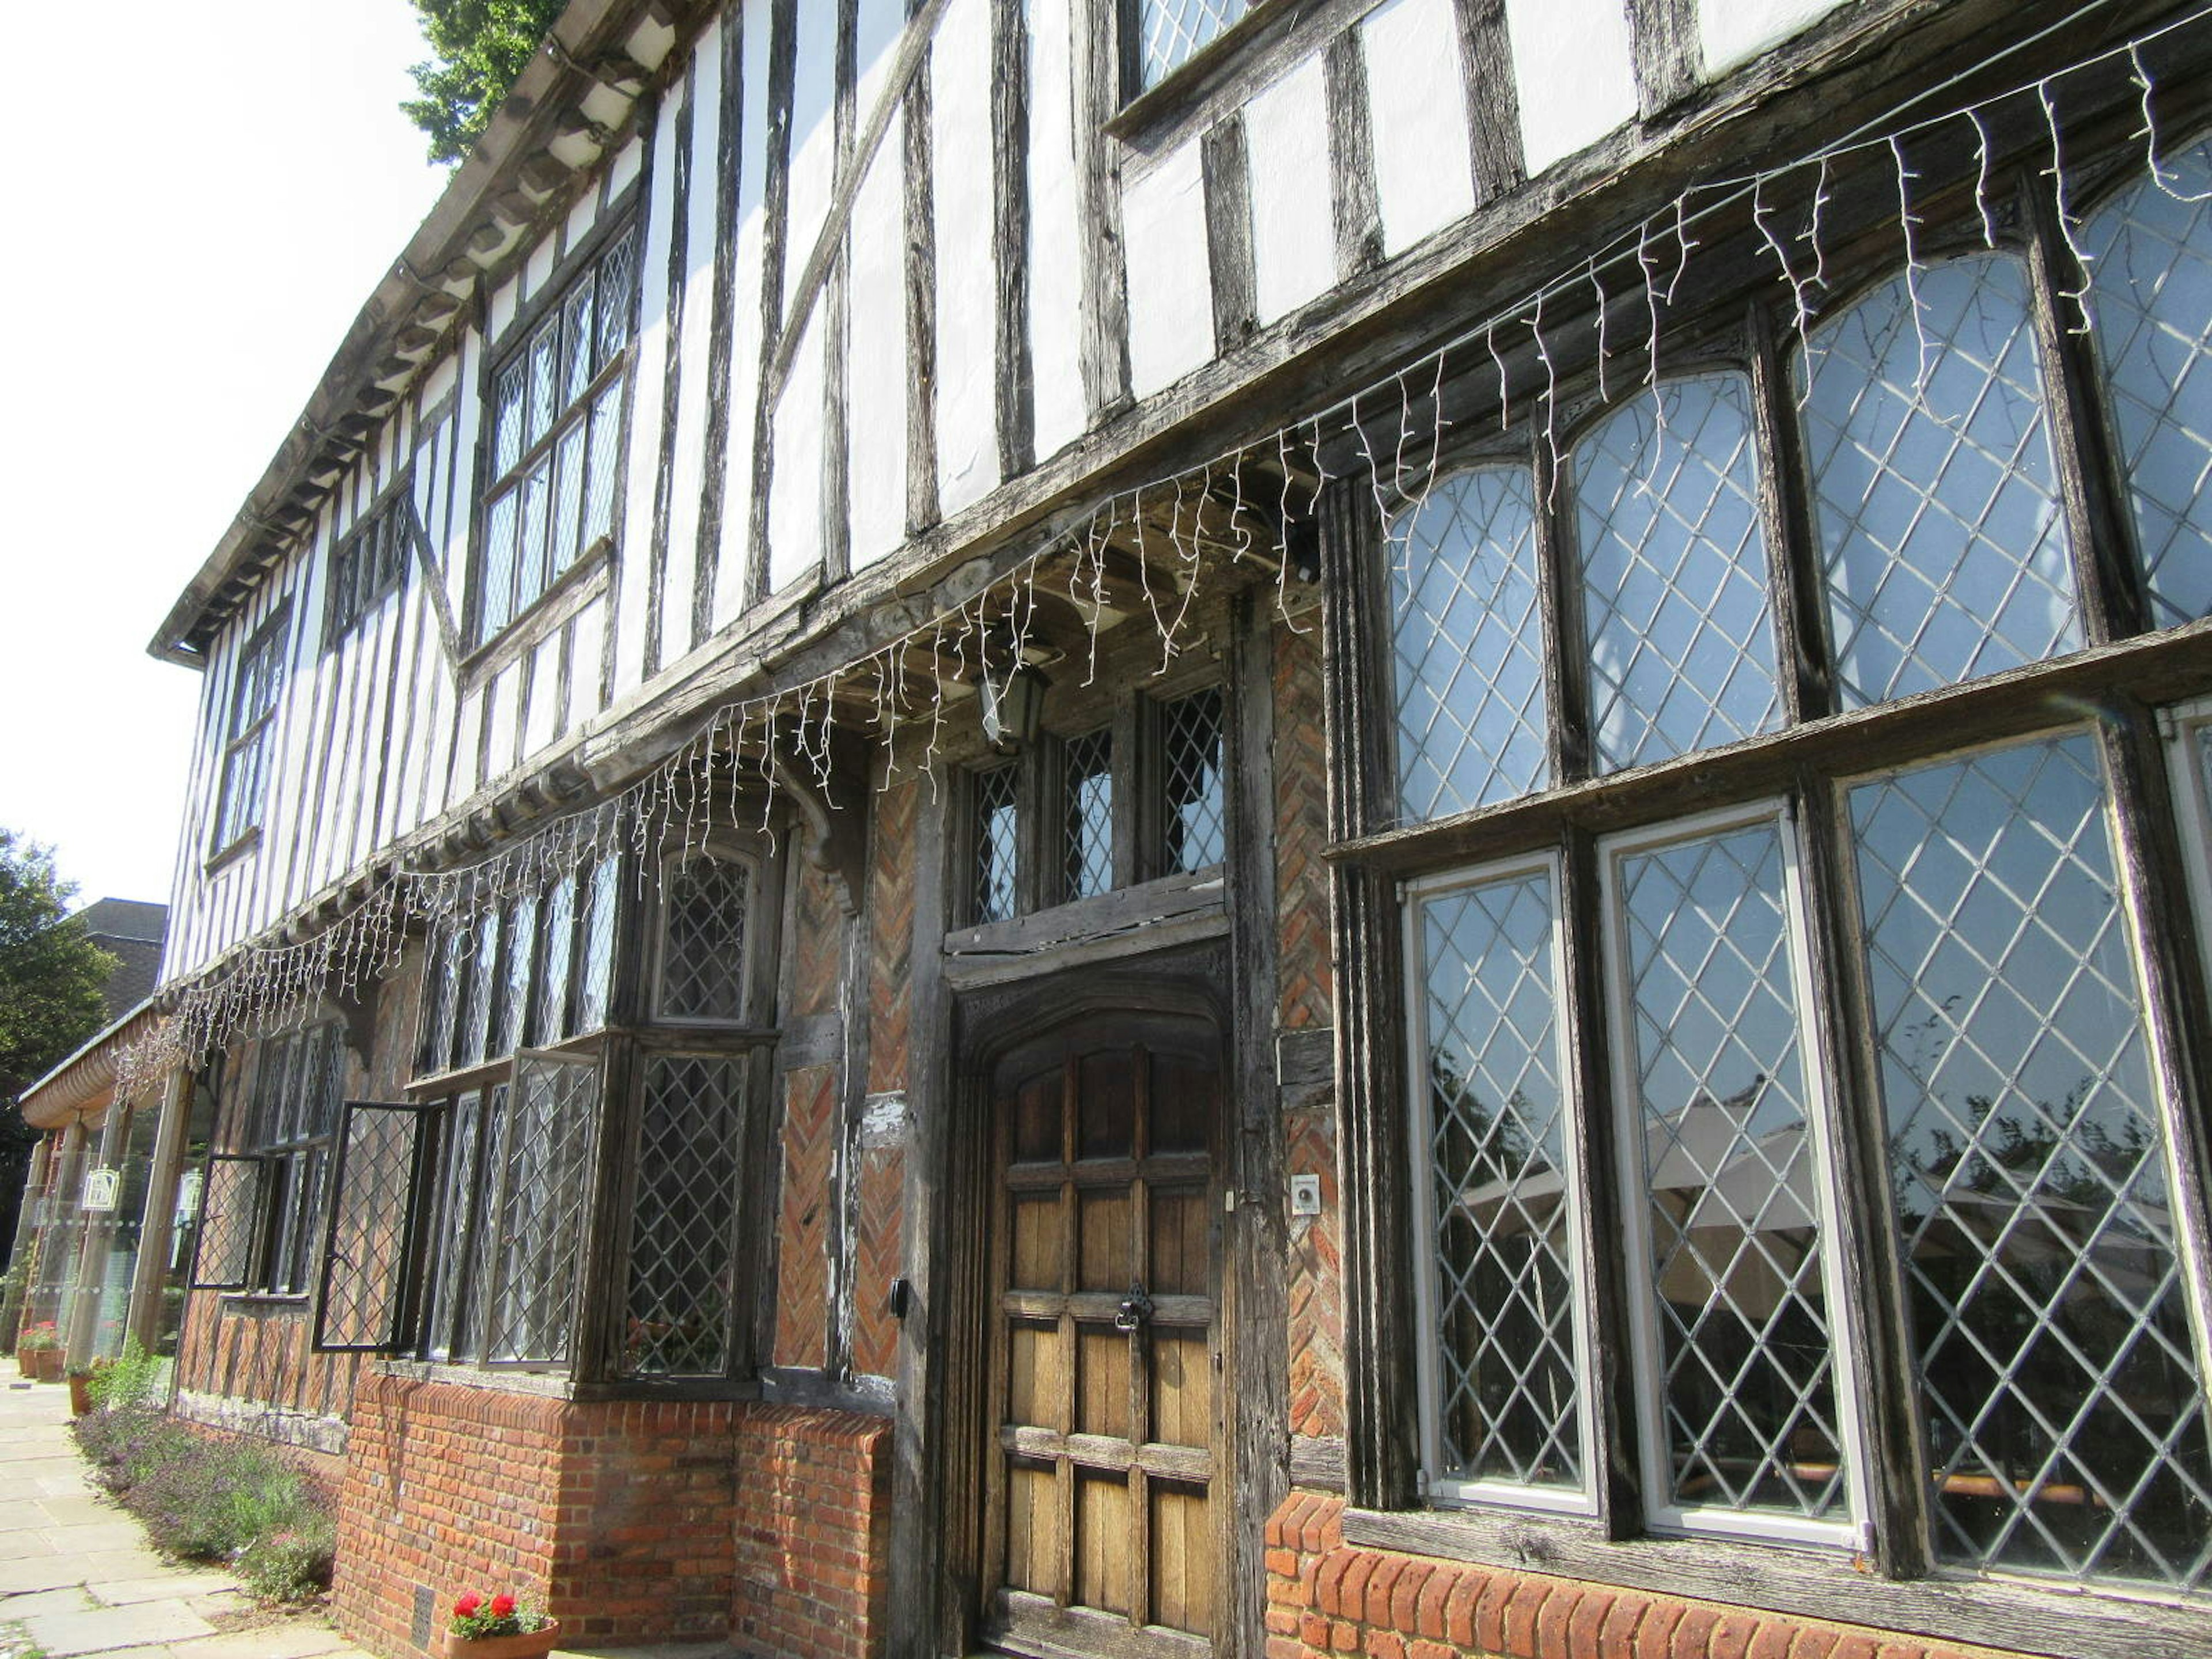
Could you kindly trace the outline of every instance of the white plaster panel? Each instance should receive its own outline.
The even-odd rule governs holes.
[[[531,251],[526,262],[524,274],[524,298],[533,297],[542,292],[554,269],[557,255],[555,238],[548,234]]]
[[[1625,0],[1505,0],[1507,25],[1519,104],[1526,167],[1531,176],[1594,143],[1635,116],[1638,107]]]
[[[836,52],[838,7],[801,4],[795,9],[797,18],[783,297],[786,318],[799,298],[795,287],[812,253],[823,228],[833,191],[836,162]]]
[[[519,279],[511,277],[493,290],[487,311],[486,325],[488,338],[498,342],[515,317],[519,303]]]
[[[987,494],[1000,477],[996,426],[996,322],[990,17],[988,0],[949,0],[932,53],[933,195],[939,379],[936,412],[941,510],[949,516]]]
[[[1085,430],[1087,412],[1080,367],[1081,308],[1080,219],[1074,150],[1071,19],[1066,0],[1032,0],[1029,6],[1030,78],[1029,90],[1029,228],[1028,271],[1033,394],[1033,451],[1040,459],[1054,453]]]
[[[896,550],[904,539],[906,513],[907,403],[907,323],[905,312],[903,164],[901,147],[889,141],[873,160],[855,198],[851,222],[848,385],[848,410],[852,567],[860,569]]]
[[[581,191],[564,221],[562,241],[563,254],[576,248],[588,234],[596,220],[599,198],[597,189],[587,189]]]
[[[1135,394],[1144,397],[1172,383],[1212,357],[1213,337],[1206,218],[1200,143],[1194,137],[1169,152],[1147,173],[1126,179],[1122,205],[1125,247],[1127,251],[1131,381]]]
[[[1256,95],[1244,108],[1257,307],[1260,319],[1271,322],[1326,292],[1335,283],[1334,239],[1325,74],[1319,55],[1309,58]]]
[[[615,683],[618,692],[637,684],[641,678],[650,596],[649,584],[656,477],[663,425],[663,377],[671,345],[666,277],[674,210],[676,120],[684,101],[680,80],[662,104],[654,137],[656,160],[651,176],[651,196],[641,250],[639,322],[627,444],[627,473],[617,571],[620,589]]]
[[[1364,20],[1358,29],[1364,58],[1376,187],[1386,253],[1395,254],[1472,211],[1474,205],[1465,85],[1457,21],[1449,0],[1390,0]]]
[[[723,462],[726,470],[720,555],[710,620],[717,630],[736,617],[745,604],[752,538],[757,390],[762,354],[761,297],[764,274],[764,185],[768,143],[767,114],[771,22],[770,0],[749,0],[743,13],[741,124],[736,213],[736,262],[727,446]]]
[[[525,757],[534,756],[553,740],[555,733],[554,718],[557,708],[561,633],[557,630],[549,634],[531,653],[528,703],[522,745]]]
[[[903,31],[904,12],[903,0],[860,0],[856,13],[855,58],[857,68],[855,108],[856,133],[867,129],[883,100],[897,91],[889,84],[896,54],[896,46]],[[885,143],[896,143],[900,128],[895,120],[886,131]]]
[[[774,592],[817,570],[821,560],[824,406],[823,334],[817,316],[806,322],[773,420],[775,453],[770,485],[769,524],[769,587]]]
[[[433,408],[453,389],[458,377],[456,354],[448,352],[428,372],[421,384],[421,399],[425,409]]]
[[[571,681],[569,720],[573,727],[592,717],[601,708],[602,659],[605,641],[605,600],[599,598],[578,611],[575,618]]]
[[[616,153],[606,174],[605,187],[610,202],[617,197],[641,172],[645,153],[644,140],[639,137],[633,137]]]
[[[1698,31],[1706,78],[1715,79],[1799,32],[1837,8],[1841,0],[1699,0],[1698,9]]]

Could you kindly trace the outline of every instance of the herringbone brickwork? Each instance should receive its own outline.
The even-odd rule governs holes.
[[[803,1017],[833,1012],[837,1006],[845,917],[834,893],[830,876],[804,860],[794,857],[790,866],[799,872],[799,884],[791,1000],[793,1014]]]
[[[1267,1659],[1322,1659],[1357,1653],[1376,1659],[1462,1659],[1462,1656],[1512,1656],[1514,1659],[2002,1659],[1993,1650],[1929,1642],[1822,1620],[1346,1544],[1340,1498],[1295,1491],[1269,1520],[1267,1535]]]
[[[897,1324],[888,1306],[889,1288],[902,1271],[902,1249],[904,1147],[895,1142],[865,1146],[860,1155],[857,1183],[857,1231],[853,1292],[853,1369],[860,1374],[888,1376],[895,1374]]]
[[[1323,1202],[1321,1216],[1293,1221],[1287,1282],[1290,1418],[1292,1434],[1334,1437],[1345,1432],[1342,1285],[1338,1220],[1338,1185],[1333,1113],[1327,1107],[1285,1115],[1286,1165],[1291,1175],[1316,1174],[1321,1178]]]
[[[1279,618],[1274,637],[1274,717],[1275,820],[1279,936],[1279,1026],[1285,1030],[1330,1025],[1333,1018],[1326,871],[1320,855],[1327,840],[1326,762],[1318,618],[1310,614],[1296,633]]]
[[[835,1066],[820,1066],[795,1069],[787,1075],[781,1142],[775,1364],[817,1368],[827,1361],[827,1243],[832,1200],[831,1178],[838,1128]]]

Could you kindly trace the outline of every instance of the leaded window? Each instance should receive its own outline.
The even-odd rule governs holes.
[[[385,501],[333,550],[330,561],[324,642],[326,649],[337,644],[364,620],[385,596],[395,591],[404,580],[416,528],[411,497],[404,484],[390,491]]]
[[[261,827],[275,749],[275,713],[284,676],[289,614],[282,606],[240,649],[233,680],[210,852],[217,857]]]
[[[579,270],[491,379],[489,483],[484,491],[475,617],[477,640],[489,640],[537,600],[564,570],[611,538],[624,425],[625,379],[635,311],[635,232],[625,229]]]
[[[1104,728],[1067,741],[1063,749],[1063,814],[1065,842],[1065,897],[1070,900],[1096,896],[1110,890],[1114,884],[1113,848],[1114,798],[1111,731]]]
[[[729,1369],[734,1352],[743,1122],[747,1067],[742,1056],[722,1054],[655,1054],[647,1063],[642,1082],[636,1165],[638,1170],[621,1361],[625,1374],[642,1376],[721,1376]]]
[[[345,1058],[341,1024],[332,1019],[268,1039],[263,1042],[250,1106],[246,1146],[260,1161],[258,1269],[254,1281],[270,1294],[306,1295],[312,1287],[323,1218],[331,1134],[343,1097]]]
[[[1018,769],[1003,764],[976,774],[973,780],[973,920],[978,922],[1006,921],[1017,914],[1019,820],[1018,800]]]
[[[434,932],[425,976],[419,1069],[430,1074],[461,1071],[499,1061],[519,1047],[550,1045],[598,1029],[605,1023],[609,981],[612,973],[620,860],[608,856],[532,888],[487,897]]]
[[[1156,86],[1243,15],[1255,0],[1133,0],[1134,23],[1137,29],[1140,90]]]
[[[663,869],[661,943],[657,1008],[662,1019],[738,1023],[744,1018],[748,981],[745,957],[753,871],[750,863],[699,851],[670,861]]]
[[[1227,831],[1224,768],[1223,702],[1219,689],[1210,688],[1165,702],[1159,710],[1161,724],[1162,817],[1159,863],[1164,872],[1194,872],[1223,861]]]

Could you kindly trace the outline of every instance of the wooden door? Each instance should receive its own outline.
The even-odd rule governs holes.
[[[1218,1053],[1169,1029],[1133,1037],[1124,1025],[1026,1049],[1001,1067],[997,1079],[991,1386],[994,1421],[985,1534],[996,1584],[985,1611],[985,1632],[1001,1647],[1031,1654],[1110,1654],[1143,1659],[1210,1652],[1220,1569],[1214,1498],[1227,1488],[1221,1476],[1220,1200],[1214,1179],[1213,1139],[1221,1088]]]

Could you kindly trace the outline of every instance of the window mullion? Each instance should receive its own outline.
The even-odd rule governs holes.
[[[1555,786],[1583,781],[1590,775],[1589,706],[1580,563],[1573,533],[1571,475],[1563,457],[1555,457],[1546,445],[1534,442],[1532,433],[1531,454],[1538,503],[1536,533],[1547,696],[1547,744]]]
[[[1141,714],[1146,705],[1137,696],[1126,695],[1115,700],[1111,720],[1109,769],[1113,795],[1111,819],[1112,885],[1116,888],[1132,887],[1144,879],[1148,791],[1143,787],[1148,746],[1140,739]]]
[[[2087,320],[2079,298],[2087,283],[2071,253],[2063,250],[2053,204],[2031,173],[2023,177],[2021,188],[2033,301],[2032,313],[2045,374],[2046,413],[2063,507],[2068,520],[2074,574],[2086,641],[2094,646],[2141,633],[2149,625],[2148,609],[2138,574],[2142,567],[2135,551],[2133,516],[2127,509],[2096,391],[2100,379],[2088,342]]]
[[[1860,912],[1840,795],[1808,772],[1796,780],[1801,866],[1809,928],[1807,952],[1814,998],[1820,1064],[1826,1069],[1836,1170],[1833,1185],[1842,1202],[1834,1247],[1841,1252],[1846,1300],[1838,1313],[1865,1408],[1867,1476],[1863,1500],[1876,1569],[1892,1577],[1923,1577],[1929,1569],[1931,1523],[1924,1470],[1931,1467],[1916,1401],[1919,1385],[1890,1186],[1888,1140],[1880,1092],[1874,1016],[1856,919]]]
[[[1754,305],[1748,323],[1750,369],[1754,395],[1754,429],[1759,457],[1759,492],[1768,550],[1768,582],[1785,720],[1792,726],[1835,713],[1831,656],[1826,631],[1821,577],[1808,495],[1801,434],[1771,312]]]
[[[2099,735],[2112,784],[2121,877],[2119,886],[2142,985],[2154,1073],[2160,1082],[2177,1255],[2185,1281],[2200,1377],[2212,1377],[2212,1144],[2208,1144],[2206,1103],[2212,1075],[2212,1030],[2202,1016],[2207,994],[2192,924],[2203,925],[2191,907],[2184,852],[2177,833],[2171,776],[2160,759],[2155,719],[2138,707],[2123,721],[2099,723]]]
[[[1595,846],[1589,834],[1570,831],[1562,863],[1559,921],[1564,981],[1561,1013],[1572,1062],[1566,1081],[1567,1133],[1578,1152],[1573,1202],[1581,1224],[1577,1291],[1589,1310],[1589,1374],[1585,1380],[1594,1485],[1600,1522],[1609,1538],[1635,1537],[1643,1528],[1644,1498],[1636,1413],[1626,1407],[1633,1371],[1627,1298],[1632,1283],[1626,1255],[1618,1138],[1610,1129],[1611,1060],[1599,929],[1601,908]]]

